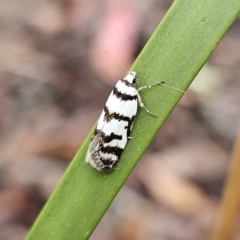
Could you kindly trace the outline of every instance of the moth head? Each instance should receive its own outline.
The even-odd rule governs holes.
[[[136,72],[132,71],[128,72],[128,74],[123,78],[128,82],[134,84],[135,84],[136,80]]]

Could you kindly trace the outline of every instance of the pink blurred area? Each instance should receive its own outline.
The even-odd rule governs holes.
[[[172,3],[170,0],[139,1],[58,0],[54,1],[41,0],[33,1],[2,0],[0,10],[0,155],[0,240],[23,239],[91,128],[96,121],[112,88],[119,78],[125,74],[125,69],[121,65],[128,69]],[[94,240],[118,239],[131,240],[151,239],[198,240],[208,239],[215,222],[223,186],[228,168],[232,145],[234,141],[240,115],[239,105],[240,99],[239,75],[240,53],[240,22],[238,18],[232,27],[201,71],[192,87],[188,90],[163,127],[117,197],[91,237]]]
[[[89,61],[96,72],[104,81],[109,82],[110,79],[118,79],[123,75],[126,70],[122,68],[120,64],[116,64],[116,61],[122,64],[125,68],[129,69],[133,60],[135,50],[137,42],[136,43],[138,24],[139,18],[138,13],[131,4],[127,4],[122,1],[116,4],[112,4],[103,19],[101,26],[98,30],[97,35],[92,44],[89,59]],[[103,52],[105,51],[110,54],[117,60],[115,61]],[[111,80],[110,83],[114,84],[115,80]]]

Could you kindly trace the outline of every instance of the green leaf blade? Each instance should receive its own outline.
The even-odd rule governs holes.
[[[56,239],[60,240],[67,239],[88,239],[96,226],[118,192],[154,137],[157,132],[181,97],[183,93],[167,87],[156,87],[141,93],[144,102],[151,111],[159,117],[153,118],[143,110],[139,109],[131,136],[134,137],[128,143],[115,170],[111,173],[100,173],[84,162],[93,129],[70,165],[60,183],[47,203],[28,235],[27,240]],[[240,11],[240,0],[176,0],[133,65],[132,70],[136,71],[138,76],[150,79],[156,82],[163,81],[168,85],[184,90],[187,88],[235,19]],[[137,86],[150,85],[142,78],[138,78]]]

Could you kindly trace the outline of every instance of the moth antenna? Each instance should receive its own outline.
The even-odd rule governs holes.
[[[111,56],[108,52],[104,50],[105,53],[112,59],[117,63],[127,72],[129,72],[124,66]]]
[[[183,89],[176,88],[172,86],[168,85],[164,83],[161,83],[161,85],[165,86],[178,91],[185,93],[187,91],[181,90]]]
[[[160,82],[159,84],[170,88],[184,93],[187,92],[183,90],[172,86],[168,85],[164,83],[162,83]],[[138,78],[142,78],[148,80],[150,79],[142,77],[139,76]]]

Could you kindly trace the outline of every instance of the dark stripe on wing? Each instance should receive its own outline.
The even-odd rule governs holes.
[[[102,147],[100,148],[100,152],[105,153],[111,154],[115,155],[119,157],[121,154],[123,150],[122,148],[116,146],[116,147],[109,146],[107,147]]]
[[[105,133],[100,130],[96,129],[94,135],[94,136],[98,135],[98,138],[100,138],[103,140],[100,142],[107,143],[108,143],[115,139],[118,140],[122,140],[122,136],[120,135],[119,135],[112,133],[110,135],[106,135]]]
[[[104,113],[104,121],[109,122],[113,119],[115,119],[119,121],[124,121],[128,122],[128,125],[126,126],[127,130],[127,136],[129,136],[134,122],[135,116],[134,116],[131,118],[130,118],[126,116],[124,116],[114,112],[115,113],[110,113],[108,108],[105,106],[103,111],[104,111],[105,115]]]
[[[107,106],[105,106],[103,112],[104,110],[105,115],[104,116],[104,120],[107,122],[112,121],[110,120],[115,119],[121,121],[127,121],[127,122],[131,121],[132,118],[133,118],[135,117],[130,118],[131,117],[121,115],[115,112],[111,113],[110,114],[109,110]]]
[[[105,135],[105,137],[103,137],[104,141],[104,143],[108,143],[115,139],[118,140],[122,140],[122,136],[121,135],[117,135],[113,133],[112,133],[108,136]]]
[[[115,86],[113,90],[113,95],[115,95],[115,96],[123,101],[128,101],[137,100],[137,95],[135,95],[133,96],[128,94],[122,93],[119,91],[118,90]]]
[[[130,87],[134,87],[134,84],[129,82],[125,79],[121,79],[119,80],[127,86]]]

